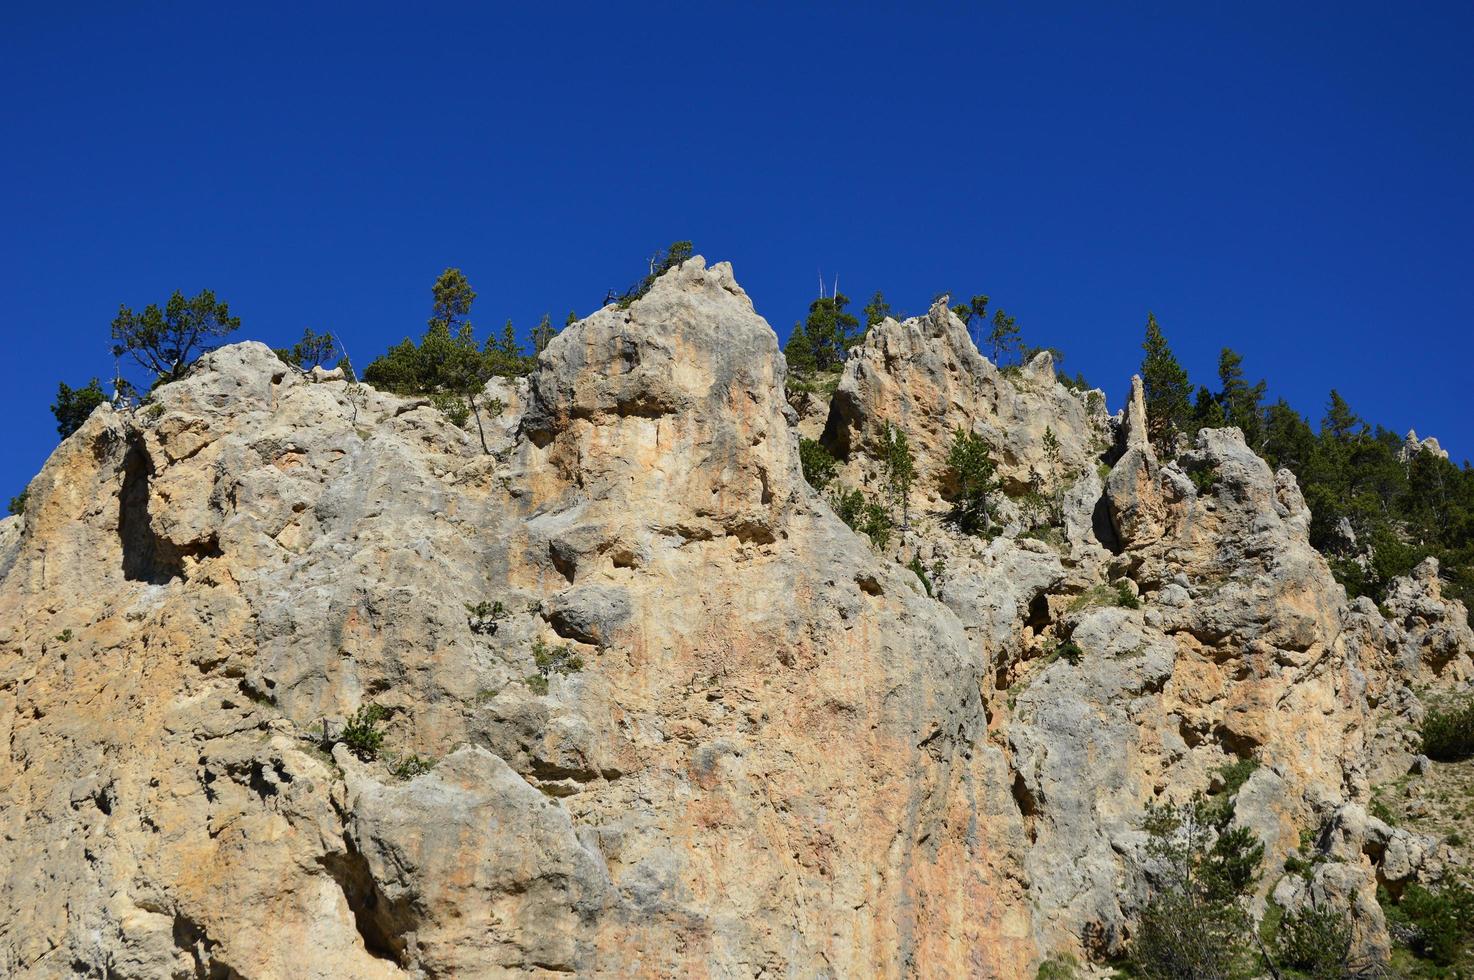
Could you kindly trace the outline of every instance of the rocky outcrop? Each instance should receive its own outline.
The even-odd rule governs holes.
[[[1461,602],[1443,596],[1438,559],[1430,557],[1421,562],[1409,575],[1393,580],[1382,604],[1393,632],[1387,645],[1401,657],[1394,671],[1397,677],[1448,687],[1466,686],[1474,676],[1474,634],[1469,625],[1467,611]]]
[[[1445,460],[1449,459],[1447,451],[1443,450],[1439,442],[1435,437],[1419,438],[1415,430],[1410,429],[1405,438],[1403,446],[1399,449],[1399,460],[1405,463],[1420,453],[1426,452]]]
[[[823,439],[837,455],[877,454],[885,424],[905,430],[920,464],[922,488],[942,488],[947,478],[942,465],[955,430],[960,425],[982,436],[993,449],[1001,477],[1018,491],[1028,489],[1040,479],[1090,468],[1111,441],[1103,396],[1098,392],[1075,392],[1057,383],[1051,354],[1041,351],[1029,364],[1005,372],[981,355],[943,295],[925,316],[898,322],[890,318],[869,330],[862,343],[851,351],[833,400]],[[1043,440],[1047,428],[1059,441],[1059,459],[1050,459]]]
[[[310,383],[257,343],[221,348],[135,413],[100,408],[33,480],[25,516],[0,522],[0,857],[11,870],[0,884],[0,973],[19,976],[408,977],[547,975],[1027,976],[1051,952],[1106,956],[1121,952],[1143,893],[1131,870],[1146,802],[1224,791],[1223,766],[1253,760],[1233,808],[1279,861],[1311,830],[1325,840],[1324,882],[1281,897],[1355,904],[1370,949],[1385,935],[1371,895],[1378,875],[1417,876],[1429,847],[1366,818],[1369,718],[1408,690],[1408,669],[1461,678],[1470,648],[1467,621],[1424,567],[1387,602],[1394,621],[1345,598],[1306,539],[1307,511],[1288,473],[1271,473],[1233,430],[1205,432],[1179,461],[1160,462],[1147,442],[1139,382],[1122,419],[1105,416],[1103,399],[1058,385],[1048,355],[1004,371],[984,359],[943,302],[923,317],[878,324],[846,364],[821,435],[843,458],[839,480],[874,489],[885,427],[906,433],[919,470],[902,522],[884,553],[844,525],[800,474],[798,437],[819,432],[817,395],[788,399],[778,341],[724,265],[689,259],[626,309],[610,306],[563,330],[526,380],[492,382],[465,431],[430,405],[328,377]],[[965,536],[949,523],[948,444],[961,426],[992,446],[1006,485],[992,533]],[[369,703],[385,712],[378,758],[343,741],[350,716]],[[1028,494],[1053,500],[1044,525]]]
[[[427,405],[339,382],[306,383],[259,344],[220,349],[135,416],[99,410],[37,477],[14,565],[0,587],[0,710],[9,753],[1,787],[7,866],[47,868],[45,877],[8,875],[0,896],[0,971],[23,975],[387,976],[566,971],[603,975],[778,972],[854,975],[919,969],[1018,975],[1036,955],[1016,868],[1022,835],[1001,749],[988,744],[975,664],[959,621],[831,515],[800,478],[776,339],[724,267],[689,261],[626,311],[610,307],[567,329],[546,350],[528,388],[503,391],[493,455]],[[399,783],[384,767],[316,754],[356,707],[371,701],[388,710],[386,753],[440,760],[430,772]],[[494,632],[471,630],[464,604],[500,602]],[[543,667],[534,652],[567,646],[582,666]]]

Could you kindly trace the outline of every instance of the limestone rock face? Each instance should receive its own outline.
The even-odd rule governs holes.
[[[1474,635],[1469,625],[1467,611],[1461,602],[1443,597],[1437,558],[1430,557],[1418,565],[1409,575],[1393,580],[1383,605],[1389,613],[1394,633],[1391,646],[1403,654],[1398,675],[1450,687],[1468,683],[1474,676]]]
[[[220,349],[135,416],[99,410],[39,475],[0,595],[3,843],[7,874],[0,895],[0,971],[10,975],[320,977],[572,972],[594,975],[895,974],[921,970],[1019,976],[1036,955],[1017,865],[1023,839],[1002,749],[987,742],[978,671],[960,622],[831,515],[800,477],[776,339],[724,267],[689,260],[626,311],[610,307],[567,329],[545,351],[528,387],[503,390],[489,453],[427,405],[332,380],[308,384],[257,343]],[[319,751],[369,701],[387,709],[385,755],[435,759],[431,771],[400,782],[385,767]],[[500,602],[490,627],[473,630],[466,603]]]
[[[6,573],[13,562],[19,546],[23,523],[22,517],[18,515],[13,515],[0,520],[0,578]]]
[[[1347,627],[1359,616],[1308,539],[1309,512],[1289,471],[1274,472],[1245,445],[1237,429],[1205,430],[1179,458],[1163,465],[1148,440],[1144,393],[1137,378],[1120,419],[1073,412],[1080,397],[1057,383],[1043,360],[1009,377],[983,359],[943,305],[923,318],[876,327],[845,367],[824,439],[848,456],[840,480],[882,494],[884,427],[904,433],[917,456],[918,481],[892,553],[929,569],[936,597],[959,616],[984,667],[991,734],[1007,750],[1016,800],[1030,836],[1023,863],[1040,949],[1109,956],[1121,953],[1145,890],[1131,870],[1142,844],[1141,813],[1148,802],[1219,792],[1224,770],[1254,766],[1232,800],[1236,822],[1255,831],[1271,856],[1296,851],[1302,832],[1317,831],[1349,800],[1366,801],[1373,767],[1374,690],[1401,675],[1383,659],[1396,638]],[[985,545],[948,525],[946,445],[958,426],[981,433],[1012,478],[997,505],[1001,535]],[[1325,872],[1341,889],[1326,892],[1355,915],[1366,955],[1386,957],[1385,927],[1374,898],[1383,850],[1369,845]],[[1469,644],[1444,625],[1457,617],[1435,601],[1415,616],[1421,644],[1452,651]],[[1030,516],[1025,493],[1059,494],[1053,532]],[[1064,449],[1048,461],[1042,419]]]
[[[878,449],[884,423],[905,429],[920,463],[923,488],[944,477],[942,462],[958,425],[982,435],[992,448],[1002,479],[1022,490],[1057,467],[1072,472],[1092,466],[1112,438],[1102,395],[1071,391],[1057,383],[1050,353],[1041,351],[1029,364],[1005,373],[978,352],[965,327],[941,297],[926,315],[899,322],[889,318],[869,331],[863,342],[851,351],[831,408],[823,439],[841,456]],[[1048,428],[1060,442],[1060,462],[1049,461],[1043,440]]]
[[[1392,592],[1388,621],[1370,604],[1350,605],[1306,539],[1308,513],[1289,473],[1271,473],[1233,430],[1206,431],[1178,461],[1160,462],[1147,441],[1140,384],[1119,421],[1097,397],[1058,385],[1048,355],[1003,372],[985,359],[943,302],[921,318],[880,323],[850,357],[827,412],[813,391],[789,401],[776,337],[725,266],[694,258],[667,273],[627,309],[609,306],[559,333],[528,378],[490,382],[479,418],[458,429],[423,399],[398,398],[329,376],[310,383],[257,343],[220,348],[136,413],[99,408],[32,481],[26,514],[0,525],[0,973],[9,976],[217,977],[684,976],[1030,976],[1049,953],[1119,954],[1146,890],[1132,870],[1147,802],[1224,792],[1224,766],[1256,764],[1234,793],[1234,819],[1260,836],[1274,868],[1310,829],[1325,843],[1315,882],[1264,885],[1288,902],[1339,902],[1355,909],[1367,949],[1386,951],[1374,884],[1424,875],[1432,845],[1366,817],[1373,717],[1418,710],[1412,677],[1465,678],[1472,644],[1465,615],[1426,566]],[[905,432],[920,474],[884,550],[847,527],[801,474],[797,440],[820,431],[846,484],[879,494],[881,432]],[[947,447],[959,426],[984,437],[1006,483],[988,534],[963,535],[951,523]],[[366,705],[383,710],[377,753],[348,723]]]

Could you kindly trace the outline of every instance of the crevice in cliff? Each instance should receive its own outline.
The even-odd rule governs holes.
[[[348,838],[346,852],[325,855],[317,859],[341,889],[354,919],[355,927],[363,942],[365,950],[374,957],[392,962],[402,968],[407,968],[407,944],[404,937],[414,929],[414,923],[409,913],[408,903],[390,901],[384,896],[372,874],[366,858]]]
[[[154,464],[139,436],[130,440],[122,465],[123,481],[119,496],[118,532],[121,546],[123,571],[126,579],[160,585],[187,578],[185,559],[199,560],[222,556],[217,537],[211,536],[180,547],[155,533],[151,524],[150,503],[150,485],[155,472]]]
[[[176,911],[172,931],[172,937],[176,947],[190,955],[194,963],[194,975],[197,980],[245,980],[236,970],[215,960],[213,953],[218,944],[208,936],[204,928],[192,919]]]
[[[123,462],[123,482],[119,497],[118,531],[122,550],[122,562],[125,579],[153,584],[165,584],[183,577],[183,569],[178,555],[168,555],[152,529],[150,514],[150,485],[154,472],[154,465],[139,437],[130,440]]]
[[[1038,801],[1026,783],[1021,773],[1015,771],[1010,789],[1020,815],[1024,818],[1025,828],[1031,844],[1035,842],[1037,833],[1035,825],[1039,809]]]
[[[1120,555],[1124,550],[1124,546],[1118,534],[1110,512],[1109,502],[1106,495],[1102,494],[1095,506],[1092,513],[1092,530],[1096,538],[1102,546],[1115,555]]]

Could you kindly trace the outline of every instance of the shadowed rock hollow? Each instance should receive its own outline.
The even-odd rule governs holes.
[[[34,480],[25,517],[0,523],[0,857],[0,972],[19,976],[436,977],[566,972],[615,976],[1028,976],[1047,954],[1118,955],[1143,889],[1130,870],[1145,802],[1213,789],[1218,768],[1241,757],[1258,760],[1235,809],[1279,861],[1307,829],[1340,828],[1316,879],[1275,892],[1287,905],[1331,889],[1356,912],[1361,943],[1386,948],[1375,882],[1412,880],[1443,859],[1437,844],[1365,816],[1373,758],[1405,767],[1412,745],[1392,735],[1370,748],[1380,718],[1409,708],[1410,686],[1468,678],[1469,636],[1462,606],[1444,602],[1426,572],[1399,585],[1396,623],[1346,599],[1305,539],[1306,511],[1291,476],[1271,473],[1232,430],[1205,432],[1182,460],[1162,465],[1142,438],[1139,399],[1119,419],[1056,383],[1046,358],[1009,377],[982,358],[943,303],[921,318],[877,325],[848,363],[824,428],[854,486],[876,478],[872,452],[883,421],[906,430],[919,454],[912,523],[884,555],[843,524],[803,479],[778,342],[725,265],[695,259],[668,273],[627,310],[608,306],[561,332],[526,381],[491,384],[503,410],[488,432],[491,453],[428,404],[338,382],[311,383],[254,342],[218,349],[137,414],[98,409]],[[1065,504],[1060,541],[963,537],[944,522],[946,439],[960,425],[984,435],[1017,487],[1042,465],[1045,426],[1059,438]],[[406,779],[328,743],[357,706],[387,708],[385,754],[436,763]],[[902,559],[940,568],[932,599]],[[1140,595],[1138,609],[1099,602],[1101,588]],[[466,613],[477,602],[500,603],[488,624]],[[1067,639],[1081,656],[1050,656]]]

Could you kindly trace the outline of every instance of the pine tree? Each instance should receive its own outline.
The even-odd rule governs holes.
[[[841,365],[849,349],[858,339],[859,319],[844,309],[851,301],[843,294],[837,293],[830,297],[820,297],[810,304],[809,313],[805,326],[805,332],[818,370],[824,371],[836,369]]]
[[[1052,523],[1063,524],[1065,483],[1062,478],[1063,460],[1063,452],[1062,445],[1050,426],[1046,426],[1042,442],[1048,472],[1045,481],[1045,490],[1049,497]]]
[[[1303,488],[1305,475],[1309,472],[1316,445],[1315,436],[1306,420],[1282,398],[1269,407],[1265,415],[1265,438],[1262,455],[1273,468],[1289,468],[1301,479]]]
[[[496,374],[513,375],[525,373],[530,365],[517,344],[511,320],[507,322],[500,343],[490,338],[484,347],[478,346],[469,316],[476,294],[459,269],[446,269],[432,286],[432,314],[418,346],[408,338],[368,365],[363,378],[375,386],[403,394],[425,394],[455,425],[463,425],[474,415],[484,450],[489,452],[482,425],[480,400],[487,381]]]
[[[885,299],[881,291],[877,290],[870,300],[862,310],[865,316],[865,324],[867,330],[879,324],[892,315],[892,310],[890,305]]]
[[[1321,423],[1322,436],[1328,436],[1341,444],[1349,442],[1352,436],[1358,433],[1366,427],[1361,419],[1352,412],[1348,404],[1336,389],[1332,389],[1329,396],[1327,412]]]
[[[1148,434],[1160,454],[1168,457],[1175,456],[1176,436],[1188,427],[1191,415],[1190,400],[1192,388],[1187,375],[1172,353],[1153,313],[1149,313],[1144,344],[1145,356],[1141,368],[1148,420]]]
[[[1218,398],[1212,394],[1206,386],[1200,386],[1197,393],[1195,405],[1193,411],[1193,427],[1198,428],[1221,428],[1226,426],[1228,422]]]
[[[317,333],[310,328],[305,328],[302,338],[290,348],[282,348],[274,350],[280,360],[305,370],[320,365],[325,365],[332,361],[338,349],[338,345],[330,332]]]
[[[64,440],[82,426],[95,408],[107,400],[106,396],[97,378],[92,378],[86,386],[74,389],[64,383],[60,383],[56,402],[51,406],[51,410],[57,421],[57,430],[60,437]]]
[[[1244,378],[1241,355],[1229,348],[1223,348],[1220,355],[1218,368],[1221,388],[1218,398],[1227,425],[1238,427],[1243,433],[1247,446],[1256,450],[1262,447],[1264,436],[1264,420],[1261,406],[1267,386],[1263,379],[1254,385],[1249,385]]]
[[[469,314],[476,295],[465,275],[457,268],[446,268],[432,285],[433,311],[429,324],[432,328],[442,323],[448,332],[452,332]]]
[[[542,354],[557,332],[551,325],[550,314],[545,313],[540,321],[532,330],[531,337],[535,354]]]
[[[887,422],[882,427],[882,440],[885,445],[884,454],[881,461],[888,495],[891,499],[892,508],[899,504],[902,516],[902,527],[909,527],[909,493],[916,476],[914,461],[905,432],[892,426]]]
[[[989,296],[980,294],[973,296],[969,302],[964,304],[959,304],[953,307],[953,311],[963,323],[968,330],[969,335],[977,346],[981,347],[984,341],[974,328],[986,323],[987,308],[990,300]]]
[[[162,382],[177,380],[196,358],[215,348],[208,341],[223,337],[240,327],[241,319],[230,315],[227,303],[217,301],[213,291],[206,289],[188,300],[177,289],[162,309],[151,303],[139,315],[123,304],[112,324],[113,352],[115,356],[128,355]]]
[[[991,525],[994,507],[994,495],[1002,488],[988,446],[980,436],[958,427],[956,431],[946,459],[954,484],[953,508],[951,518],[959,528],[968,533],[977,533],[987,530]]]
[[[1014,317],[1008,315],[1000,308],[995,311],[992,323],[992,328],[987,337],[992,353],[992,358],[995,364],[1001,364],[1003,358],[1018,350],[1021,342],[1021,334]],[[980,297],[986,305],[987,297]]]
[[[811,343],[803,324],[796,322],[784,349],[784,355],[790,372],[797,374],[809,374],[816,370],[817,364]]]

